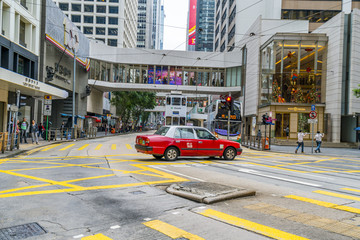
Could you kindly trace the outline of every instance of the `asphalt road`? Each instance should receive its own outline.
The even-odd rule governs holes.
[[[0,239],[12,239],[7,228],[29,223],[37,223],[47,232],[27,239],[161,239],[302,239],[360,239],[360,159],[355,157],[343,157],[320,155],[305,155],[285,153],[261,152],[245,149],[244,153],[233,161],[203,158],[186,158],[173,162],[163,160],[157,161],[150,156],[136,153],[134,146],[135,134],[50,145],[36,149],[15,158],[0,159]],[[230,200],[209,205],[194,202],[190,200],[167,194],[164,190],[170,184],[184,181],[213,182],[256,190],[256,196]]]

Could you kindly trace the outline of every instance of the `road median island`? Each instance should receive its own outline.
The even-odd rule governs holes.
[[[198,202],[208,204],[227,200],[241,197],[252,196],[257,193],[253,190],[249,190],[244,188],[236,187],[229,186],[215,183],[207,182],[197,182],[191,181],[193,182],[188,182],[176,183],[169,186],[166,190],[168,193],[185,198]]]

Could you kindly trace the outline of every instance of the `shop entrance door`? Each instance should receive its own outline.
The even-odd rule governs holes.
[[[283,137],[285,138],[286,136],[285,129],[288,125],[290,129],[290,114],[284,113],[277,113],[276,116],[277,121],[275,123],[275,137],[281,138]]]

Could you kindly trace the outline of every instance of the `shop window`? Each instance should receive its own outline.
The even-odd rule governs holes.
[[[298,116],[298,131],[301,130],[303,131],[301,132],[309,133],[311,131],[310,128],[310,124],[308,123],[309,115],[308,113],[299,113]]]

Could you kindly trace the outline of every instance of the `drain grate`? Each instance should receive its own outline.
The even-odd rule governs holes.
[[[29,237],[41,235],[46,233],[46,231],[37,223],[30,223],[22,225],[21,225],[5,228],[0,229],[0,240],[11,240],[24,239]]]
[[[145,192],[138,190],[140,191],[137,191],[129,192],[134,195],[143,194],[145,194]]]

